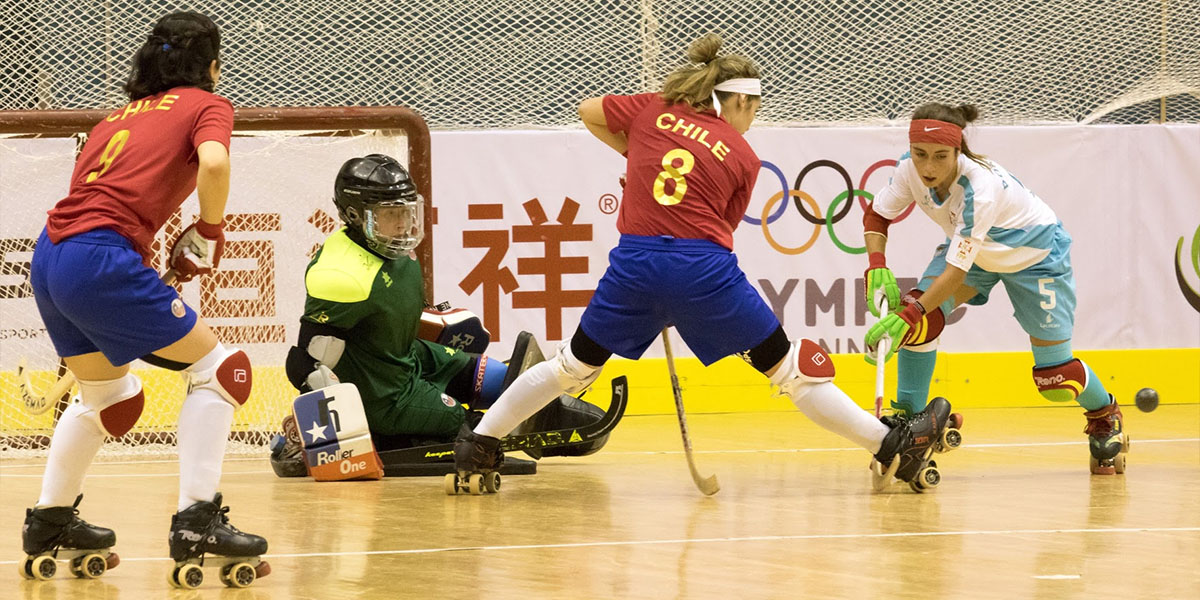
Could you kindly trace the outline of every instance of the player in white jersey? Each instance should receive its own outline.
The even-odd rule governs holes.
[[[876,195],[864,218],[865,241],[870,263],[865,275],[868,304],[878,317],[873,297],[882,288],[894,310],[867,331],[865,345],[873,348],[885,334],[901,342],[898,354],[898,392],[893,407],[899,415],[914,414],[925,406],[936,359],[937,338],[945,324],[945,317],[959,304],[983,305],[995,284],[1002,281],[1021,327],[1029,335],[1034,357],[1033,380],[1041,395],[1054,402],[1075,401],[1085,409],[1093,474],[1124,473],[1127,442],[1118,405],[1089,366],[1073,356],[1071,343],[1076,294],[1070,259],[1071,238],[1049,206],[1000,165],[969,150],[961,130],[979,115],[975,106],[928,103],[915,109],[909,131],[910,151],[902,156],[888,185]],[[947,240],[939,245],[917,288],[902,297],[894,276],[885,263],[888,224],[914,202],[945,232]]]

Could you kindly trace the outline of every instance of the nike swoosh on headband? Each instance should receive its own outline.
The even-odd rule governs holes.
[[[937,130],[941,129],[939,128],[941,127],[928,128],[930,127],[925,127],[922,129],[926,132]]]

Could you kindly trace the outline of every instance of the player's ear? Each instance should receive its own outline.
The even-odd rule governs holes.
[[[218,60],[214,59],[210,64],[209,72],[211,81],[215,87],[220,77],[220,65]]]

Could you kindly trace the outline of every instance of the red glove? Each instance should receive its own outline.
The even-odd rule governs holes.
[[[186,282],[198,275],[209,275],[218,265],[224,249],[225,241],[223,228],[225,223],[223,219],[219,224],[213,224],[198,220],[182,232],[173,245],[170,254],[170,266],[176,273],[176,281]]]

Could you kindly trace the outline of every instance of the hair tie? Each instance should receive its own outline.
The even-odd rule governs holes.
[[[171,50],[171,47],[169,43],[164,43],[161,48],[163,51],[167,51]]]

